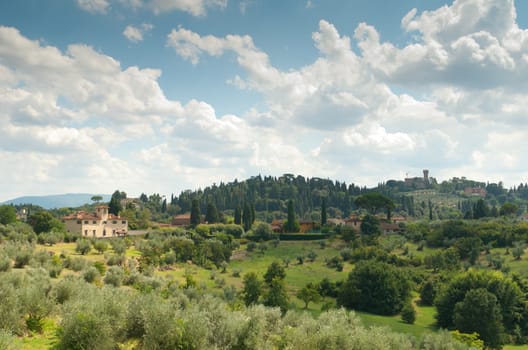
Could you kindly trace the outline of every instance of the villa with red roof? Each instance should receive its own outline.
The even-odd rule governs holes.
[[[62,220],[68,232],[80,234],[83,237],[93,237],[97,238],[123,236],[127,234],[128,230],[128,221],[125,219],[108,212],[109,207],[105,205],[97,206],[95,214],[82,211],[63,217]]]

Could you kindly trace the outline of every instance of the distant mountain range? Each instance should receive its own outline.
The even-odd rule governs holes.
[[[78,207],[83,205],[92,203],[91,198],[99,194],[78,193],[73,194],[61,194],[57,195],[35,196],[23,196],[3,202],[2,204],[12,204],[16,205],[23,204],[31,204],[40,206],[46,209],[74,207]],[[103,198],[102,202],[108,202],[112,195],[104,194],[100,194]]]

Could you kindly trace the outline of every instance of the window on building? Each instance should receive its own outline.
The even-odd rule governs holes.
[[[103,224],[106,225],[107,223],[107,221],[103,221]]]
[[[94,220],[92,223],[95,224],[98,222]]]
[[[111,222],[114,224],[117,224],[117,221],[115,220]]]
[[[122,224],[126,224],[126,221],[124,220],[123,219]]]
[[[103,236],[106,236],[106,230],[103,230]]]
[[[86,237],[88,234],[88,230],[85,230],[84,232]]]
[[[96,230],[93,230],[93,236],[97,235],[96,234]]]
[[[88,224],[90,222],[86,220],[85,222],[84,220],[84,224]]]
[[[81,220],[77,220],[77,224],[82,224],[82,221]]]

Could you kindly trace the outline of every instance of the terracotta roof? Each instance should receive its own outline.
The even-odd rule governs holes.
[[[90,213],[82,211],[77,212],[63,217],[63,220],[101,220],[100,216],[99,218],[95,213]],[[108,214],[108,216],[107,220],[121,220],[122,218],[113,214]]]
[[[101,219],[99,218],[94,214],[81,211],[73,214],[68,215],[63,217],[64,220],[97,220]]]
[[[182,214],[174,216],[173,219],[190,219],[191,214],[189,213],[184,213],[186,214]]]

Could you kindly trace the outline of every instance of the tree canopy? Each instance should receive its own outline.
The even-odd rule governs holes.
[[[0,224],[6,225],[12,223],[16,222],[16,210],[13,206],[9,205],[1,205],[0,208]]]
[[[355,200],[355,204],[359,207],[366,209],[370,214],[376,214],[379,210],[383,208],[387,210],[387,215],[390,216],[390,211],[395,207],[395,203],[389,198],[377,192],[370,192],[363,195],[358,196]]]
[[[498,272],[482,271],[471,271],[456,275],[451,281],[443,285],[434,301],[437,308],[437,322],[439,327],[451,329],[464,324],[464,331],[477,331],[477,324],[471,325],[471,321],[485,316],[479,316],[482,308],[490,312],[496,312],[491,305],[496,303],[499,309],[500,317],[494,316],[489,321],[494,323],[499,322],[506,331],[511,333],[518,329],[525,328],[527,310],[524,301],[524,296],[516,282]],[[493,295],[493,298],[482,291],[469,293],[469,292],[481,289]],[[470,307],[470,301],[475,302],[478,307]],[[483,300],[477,302],[477,296]],[[458,319],[453,316],[459,313]],[[461,312],[465,313],[462,318]]]
[[[398,268],[392,265],[386,263],[369,260],[358,261],[355,267],[341,287],[338,297],[338,303],[343,306],[353,309],[370,312],[382,315],[393,315],[399,312],[410,297],[410,283],[406,275]]]

